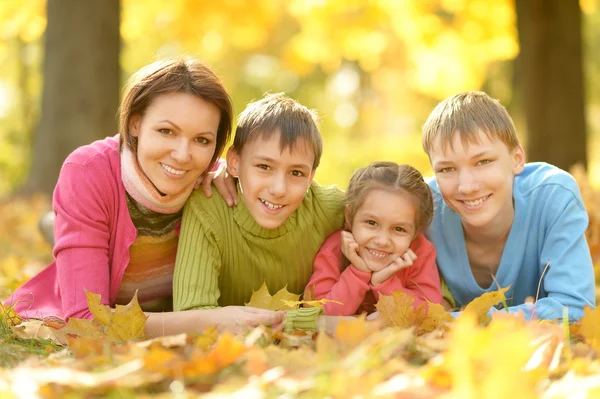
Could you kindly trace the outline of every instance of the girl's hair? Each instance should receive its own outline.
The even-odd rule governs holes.
[[[393,162],[374,162],[366,167],[358,169],[351,177],[346,194],[346,213],[349,218],[347,222],[351,223],[358,209],[362,206],[368,193],[374,189],[381,189],[389,191],[408,194],[413,201],[416,210],[415,231],[415,236],[425,230],[430,224],[433,218],[434,208],[432,192],[419,171],[410,165],[399,165]],[[340,267],[344,270],[349,265],[349,261],[342,254]]]
[[[174,92],[191,94],[199,97],[206,101],[215,105],[220,111],[220,121],[217,134],[215,151],[209,169],[220,156],[231,135],[233,120],[233,107],[230,97],[222,83],[213,71],[205,64],[199,60],[192,58],[184,59],[165,59],[157,61],[142,68],[131,76],[124,92],[119,112],[119,122],[120,146],[125,145],[129,146],[133,152],[137,153],[137,139],[130,134],[130,126],[131,118],[136,115],[142,117],[154,99],[160,95]]]

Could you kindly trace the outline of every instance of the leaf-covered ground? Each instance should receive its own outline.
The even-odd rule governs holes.
[[[25,397],[116,397],[160,397],[319,398],[323,397],[426,398],[431,397],[464,398],[537,398],[600,397],[600,311],[588,310],[578,325],[533,321],[529,323],[520,317],[499,312],[490,321],[482,310],[504,299],[500,292],[481,298],[455,320],[436,305],[412,311],[412,300],[399,293],[383,298],[377,306],[381,320],[321,318],[317,333],[275,331],[260,327],[236,336],[210,329],[201,333],[158,338],[143,337],[144,318],[135,301],[113,313],[104,308],[93,293],[87,294],[94,321],[70,320],[68,325],[59,320],[20,320],[9,308],[0,309],[0,398]],[[49,204],[43,198],[0,203],[0,260],[0,298],[4,298],[51,259],[50,249],[37,233],[37,221]],[[586,176],[575,171],[591,218],[588,239],[594,258],[600,260],[600,197],[587,184]],[[295,306],[296,299],[283,292],[269,294],[263,287],[250,302],[273,308]]]

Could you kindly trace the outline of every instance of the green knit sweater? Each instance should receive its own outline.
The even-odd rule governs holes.
[[[238,188],[239,204],[231,209],[218,193],[207,199],[201,191],[193,192],[184,209],[173,283],[173,303],[175,311],[233,305],[243,305],[265,281],[271,294],[287,286],[288,291],[301,295],[313,271],[313,261],[324,240],[332,233],[342,228],[344,221],[343,214],[345,195],[340,189],[334,186],[323,187],[313,182],[300,206],[282,225],[275,229],[265,229],[255,222],[244,203]]]

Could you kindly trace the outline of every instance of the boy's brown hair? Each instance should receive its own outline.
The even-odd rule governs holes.
[[[262,99],[248,104],[239,117],[232,149],[240,154],[247,143],[260,137],[267,140],[274,134],[280,134],[280,147],[282,151],[288,148],[293,151],[299,140],[303,139],[314,151],[313,171],[318,167],[322,153],[322,139],[318,127],[318,118],[316,112],[307,108],[298,102],[288,97],[284,93],[266,94]]]
[[[520,145],[512,119],[506,110],[499,101],[480,91],[470,91],[457,94],[445,99],[436,106],[427,119],[422,129],[422,144],[425,152],[429,155],[438,137],[444,152],[449,145],[452,149],[452,140],[455,134],[459,134],[464,147],[467,148],[469,144],[478,142],[478,132],[482,130],[489,138],[498,138],[511,150]]]
[[[223,151],[231,135],[233,120],[233,107],[230,97],[222,83],[214,72],[205,64],[199,60],[192,58],[179,58],[175,59],[163,59],[147,65],[131,76],[125,90],[119,111],[120,146],[127,145],[133,153],[137,153],[137,141],[130,131],[130,123],[133,116],[143,116],[147,109],[155,98],[161,95],[174,92],[191,94],[217,106],[220,112],[220,120],[217,132],[215,152],[211,161],[211,166],[217,160]]]

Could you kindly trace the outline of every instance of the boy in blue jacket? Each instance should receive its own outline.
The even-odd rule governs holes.
[[[465,92],[447,98],[433,110],[423,127],[423,146],[429,157],[436,177],[428,181],[435,196],[435,215],[428,234],[436,249],[438,266],[452,297],[447,298],[452,305],[463,306],[484,293],[511,286],[506,295],[510,311],[524,311],[528,318],[562,319],[563,307],[567,307],[569,320],[574,321],[582,317],[584,306],[595,307],[595,284],[592,260],[584,234],[588,225],[588,218],[578,186],[570,174],[547,163],[525,163],[525,153],[517,137],[512,119],[500,103],[483,92]],[[525,303],[527,298],[533,298],[536,304]]]

